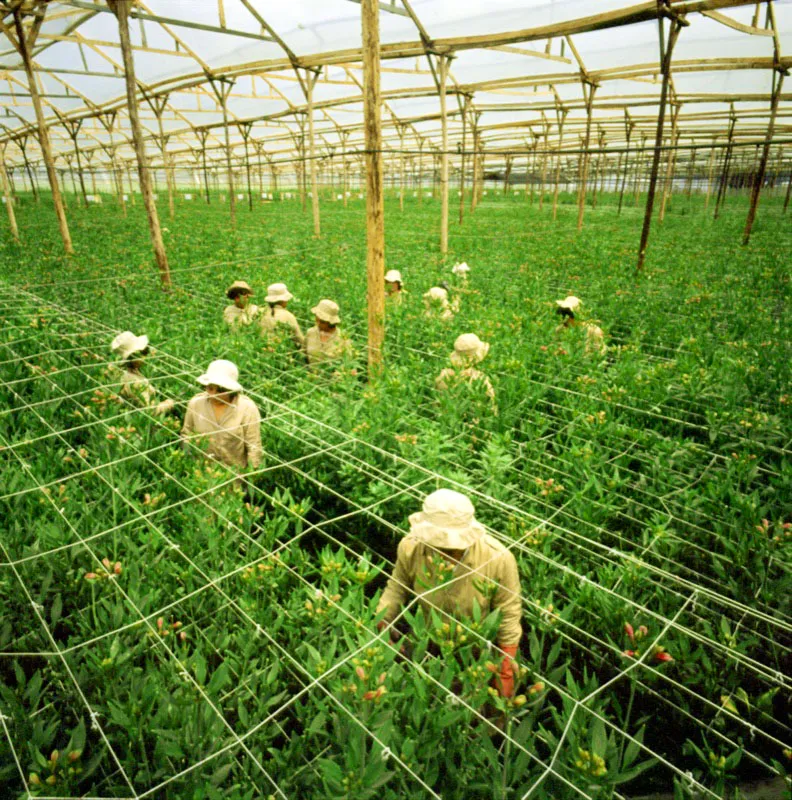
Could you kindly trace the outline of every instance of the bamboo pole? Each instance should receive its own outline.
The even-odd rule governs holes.
[[[544,147],[542,155],[542,164],[539,203],[540,212],[543,208],[545,189],[547,167],[547,163],[549,148],[548,142],[549,136],[549,124],[542,113],[544,125]]]
[[[404,125],[397,124],[397,128],[399,139],[399,171],[400,175],[399,182],[399,195],[400,211],[403,212],[404,208],[404,192],[405,172],[404,149]]]
[[[23,136],[20,136],[17,141],[23,156],[25,166],[30,182],[35,202],[39,204],[40,196],[36,180],[26,153],[27,141],[27,135]]]
[[[756,215],[762,186],[765,176],[771,143],[774,134],[776,117],[785,73],[779,69],[773,73],[773,88],[769,123],[766,138],[763,147],[758,172],[755,179],[751,197],[750,206],[743,235],[743,245],[748,245]]]
[[[714,174],[715,162],[715,146],[717,137],[713,137],[713,146],[710,152],[707,174],[707,187],[705,201],[705,211],[707,210],[710,202]]]
[[[384,288],[385,258],[384,247],[384,199],[383,195],[380,70],[379,53],[379,9],[378,0],[361,0],[363,62],[366,186],[367,236],[367,294],[368,316],[368,357],[369,377],[374,378],[381,370],[385,307]]]
[[[209,178],[207,169],[206,152],[206,142],[209,134],[207,129],[203,128],[197,128],[195,132],[200,142],[201,148],[202,167],[205,191],[205,198],[208,206],[210,203],[210,193]]]
[[[465,95],[462,111],[462,120],[463,124],[462,131],[461,163],[460,184],[459,221],[459,225],[463,224],[464,217],[465,197],[465,182],[467,134],[467,122],[471,97],[470,95]]]
[[[237,126],[243,139],[247,190],[249,211],[253,211],[253,197],[252,190],[251,171],[249,155],[249,139],[253,124],[251,121],[237,123]]]
[[[169,265],[163,242],[157,210],[152,191],[139,115],[136,93],[136,84],[133,58],[129,35],[128,20],[130,4],[127,0],[108,0],[109,5],[116,15],[118,21],[120,42],[123,60],[127,97],[127,104],[130,126],[137,159],[139,180],[147,215],[154,253],[163,288],[169,291],[171,284]]]
[[[790,203],[790,198],[792,195],[792,171],[791,169],[788,177],[787,186],[783,208],[783,213],[786,214],[788,208]]]
[[[681,105],[675,102],[673,107],[672,116],[672,121],[671,142],[673,146],[668,152],[667,165],[658,219],[658,223],[662,224],[664,220],[667,205],[671,190],[675,166],[678,141],[679,141],[679,135],[677,123],[679,112]]]
[[[553,196],[552,218],[555,222],[557,216],[558,199],[561,168],[563,137],[565,121],[568,113],[568,109],[562,108],[557,111],[559,134],[558,151],[556,163],[555,182]]]
[[[696,164],[696,159],[697,151],[696,147],[692,147],[689,161],[688,168],[685,192],[688,199],[689,200],[691,196],[694,172]]]
[[[727,136],[727,147],[724,154],[722,170],[721,180],[716,200],[716,205],[714,213],[714,219],[718,218],[721,207],[725,199],[729,176],[729,171],[733,150],[733,143],[734,131],[737,119],[732,107],[732,115],[730,120],[730,124]]]
[[[625,110],[626,118],[625,122],[626,126],[626,150],[624,156],[624,169],[621,182],[621,187],[619,195],[618,214],[620,215],[622,210],[624,193],[626,186],[629,167],[629,159],[631,138],[635,124],[629,117]]]
[[[510,154],[505,157],[505,166],[503,182],[502,192],[505,196],[507,194],[509,187],[509,181],[511,174],[512,170],[513,158]]]
[[[476,111],[473,116],[472,125],[473,147],[472,182],[471,190],[470,209],[471,214],[475,211],[478,200],[477,196],[478,190],[478,171],[480,159],[480,135],[479,126],[480,112]]]
[[[440,251],[443,256],[448,252],[449,177],[448,138],[448,132],[446,84],[450,60],[450,56],[439,56],[439,85],[441,124],[441,145],[442,149],[440,162],[441,214]]]
[[[82,170],[82,166],[80,154],[80,148],[78,144],[77,139],[83,120],[79,120],[75,121],[67,120],[61,117],[63,123],[66,128],[67,132],[73,143],[74,150],[77,166],[76,170],[79,181],[84,206],[88,207],[87,195]]]
[[[638,260],[636,269],[639,273],[643,269],[651,225],[657,179],[658,175],[663,137],[663,129],[671,71],[671,61],[674,47],[681,29],[685,23],[680,17],[674,16],[671,21],[668,43],[664,42],[663,16],[658,18],[660,42],[660,57],[663,80],[662,81],[655,144],[647,196],[647,201],[638,254]]]
[[[235,82],[234,78],[216,77],[209,80],[222,108],[226,156],[226,162],[231,221],[232,225],[236,226],[236,199],[232,163],[227,104],[228,97]]]
[[[319,238],[321,234],[319,200],[317,180],[314,122],[313,91],[316,82],[320,74],[320,70],[314,73],[306,72],[305,80],[307,92],[307,108],[309,136],[309,150],[312,212],[313,218],[314,237]]]
[[[37,13],[41,14],[34,23],[32,42],[27,39],[22,20],[22,10],[18,7],[14,12],[14,22],[17,38],[15,45],[21,56],[27,79],[31,102],[33,106],[36,118],[39,142],[52,193],[53,202],[65,251],[68,255],[73,253],[73,247],[60,191],[51,148],[47,126],[45,121],[38,89],[33,72],[32,63],[29,48],[35,41],[35,37],[43,21],[45,8],[40,9]]]
[[[10,230],[15,243],[20,244],[19,232],[14,211],[13,204],[14,200],[11,191],[5,164],[5,155],[6,147],[3,145],[2,154],[2,160],[0,160],[0,178],[2,181],[2,188],[4,195],[9,221]]]
[[[583,148],[580,182],[578,193],[578,215],[577,228],[578,232],[582,230],[583,224],[586,190],[586,186],[589,162],[589,152],[592,118],[592,112],[593,100],[597,85],[587,79],[583,79],[583,88],[587,114]]]
[[[343,170],[342,175],[342,182],[343,204],[344,208],[347,208],[348,202],[349,178],[348,172],[349,167],[346,150],[349,133],[348,131],[341,131],[342,157],[342,166]]]

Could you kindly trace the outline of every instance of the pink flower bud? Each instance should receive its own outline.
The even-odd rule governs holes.
[[[103,566],[108,570],[112,569],[112,565],[109,559],[110,558],[105,557],[102,561]]]
[[[362,699],[366,701],[373,700],[376,696],[376,692],[372,690],[365,692]]]
[[[161,631],[163,627],[164,623],[164,619],[161,617],[157,619],[156,624],[157,628]]]
[[[366,680],[367,676],[362,666],[358,666],[355,670],[356,675],[357,675],[360,680]]]
[[[183,642],[186,641],[187,637],[187,636],[186,632],[182,631],[179,635],[179,639]]]
[[[97,573],[89,572],[84,575],[84,579],[89,581],[96,580],[98,577]]]
[[[116,562],[114,566],[113,570],[116,575],[120,575],[122,571],[122,566],[120,562]]]
[[[641,625],[638,630],[638,634],[639,633],[641,637],[648,635],[648,629],[645,625]]]
[[[378,685],[379,684],[383,684],[386,680],[387,674],[388,673],[385,672],[381,673],[377,680]]]
[[[623,650],[623,655],[630,657],[635,657],[636,653],[632,650],[625,650],[624,652]]]
[[[632,626],[629,622],[626,622],[624,626],[625,633],[632,642],[634,639],[634,630]]]
[[[666,651],[661,651],[656,653],[654,657],[656,661],[661,662],[670,662],[674,660]]]

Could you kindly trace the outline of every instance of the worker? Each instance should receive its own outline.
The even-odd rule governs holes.
[[[436,286],[431,288],[423,295],[425,307],[425,316],[431,318],[435,317],[445,321],[453,320],[454,312],[450,306],[448,298],[448,290],[442,287]]]
[[[579,314],[582,305],[580,299],[572,294],[561,300],[556,300],[556,314],[562,317],[562,321],[556,329],[557,333],[580,325]],[[586,354],[604,355],[607,349],[602,329],[594,323],[586,321],[581,323],[585,331],[585,350]]]
[[[475,518],[475,508],[468,497],[454,490],[440,489],[426,496],[421,511],[409,516],[410,532],[399,542],[395,568],[379,601],[377,611],[385,614],[379,625],[380,630],[393,623],[408,600],[415,596],[428,620],[434,609],[446,623],[451,618],[471,620],[476,601],[483,616],[493,611],[500,611],[500,624],[496,638],[497,649],[503,657],[496,678],[496,687],[502,696],[511,697],[514,691],[514,662],[521,637],[521,592],[516,558],[508,549],[489,534]],[[449,568],[453,570],[449,579]]]
[[[137,406],[146,408],[157,414],[167,414],[175,407],[172,399],[166,399],[159,402],[155,402],[156,393],[150,382],[142,373],[142,369],[145,358],[149,353],[149,341],[146,335],[136,336],[130,331],[125,331],[114,338],[110,346],[112,353],[118,358],[120,371],[119,380],[121,387],[119,393],[121,397]]]
[[[224,309],[223,318],[226,323],[233,328],[243,325],[249,325],[260,311],[257,306],[249,302],[254,292],[249,284],[244,281],[234,281],[226,292],[226,296],[234,303]]]
[[[271,337],[281,330],[287,329],[291,337],[298,349],[302,349],[305,339],[297,319],[287,308],[287,304],[293,297],[284,283],[277,283],[268,286],[266,300],[270,308],[258,316],[262,332],[266,336]]]
[[[386,300],[392,305],[401,305],[403,301],[405,293],[403,290],[403,283],[401,274],[399,270],[391,269],[385,275],[385,282]]]
[[[466,285],[469,277],[470,267],[466,262],[456,263],[452,268],[452,273],[458,280],[461,284]]]
[[[316,325],[307,331],[305,339],[305,354],[310,367],[322,362],[352,355],[353,351],[350,340],[338,329],[340,319],[339,307],[333,300],[323,299],[311,310],[315,317]]]
[[[452,367],[443,369],[436,379],[435,384],[436,389],[444,391],[464,383],[479,386],[484,389],[487,397],[494,403],[495,399],[495,391],[487,376],[482,372],[475,368],[488,354],[490,345],[486,342],[481,341],[477,335],[472,333],[466,333],[457,337],[454,343],[454,348],[449,357]]]
[[[208,441],[208,455],[232,467],[244,468],[255,468],[259,466],[262,455],[260,425],[260,413],[255,403],[242,393],[243,389],[238,380],[238,368],[233,362],[226,360],[216,360],[211,362],[206,372],[196,380],[206,389],[189,400],[181,435],[185,441],[195,438]]]

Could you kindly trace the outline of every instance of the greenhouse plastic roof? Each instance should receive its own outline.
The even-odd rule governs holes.
[[[435,154],[441,143],[437,59],[452,56],[447,86],[449,150],[456,152],[462,140],[464,108],[468,150],[472,145],[472,124],[493,164],[532,149],[579,151],[587,120],[584,86],[594,83],[590,147],[624,148],[629,131],[633,142],[654,137],[661,86],[657,3],[604,0],[381,0],[380,5],[384,148]],[[306,116],[305,69],[320,70],[313,95],[317,153],[323,156],[363,150],[363,121],[360,5],[354,0],[294,0],[286,4],[252,0],[149,0],[135,4],[130,22],[141,115],[154,163],[162,163],[162,149],[179,164],[191,166],[201,150],[201,129],[205,129],[208,161],[224,161],[223,111],[211,81],[234,78],[227,107],[234,159],[242,158],[249,126],[248,152],[289,166],[305,141]],[[670,101],[676,113],[676,129],[667,124],[667,136],[701,147],[724,142],[733,116],[735,141],[759,142],[767,135],[773,77],[792,67],[792,0],[756,3],[737,0],[683,0],[668,5],[687,20],[673,53]],[[55,154],[62,163],[71,160],[76,147],[95,165],[107,162],[112,151],[120,162],[132,160],[117,20],[104,1],[24,2],[28,30],[38,15],[44,15],[32,54]],[[22,62],[14,44],[12,14],[4,11],[0,62],[6,163],[40,160],[34,115]],[[792,143],[792,85],[780,97],[774,141]],[[161,118],[163,141],[155,112],[144,98],[165,100]],[[72,140],[64,120],[82,121]]]

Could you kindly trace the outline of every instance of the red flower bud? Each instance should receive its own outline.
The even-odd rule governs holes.
[[[89,581],[96,580],[98,577],[97,573],[89,572],[84,575],[84,579]]]
[[[629,622],[626,622],[624,626],[625,633],[632,642],[634,639],[634,630],[632,626]]]
[[[164,623],[164,619],[161,617],[157,619],[156,624],[157,628],[161,631],[163,627]]]
[[[116,575],[120,575],[122,571],[122,566],[120,562],[116,562],[114,566],[113,570]]]
[[[666,651],[661,651],[656,653],[654,657],[656,661],[661,662],[669,662],[674,660]]]
[[[356,675],[357,675],[360,680],[366,680],[367,676],[362,666],[358,666],[355,670]]]
[[[636,653],[635,651],[631,650],[625,650],[624,652],[623,650],[623,655],[630,657],[635,657]]]

